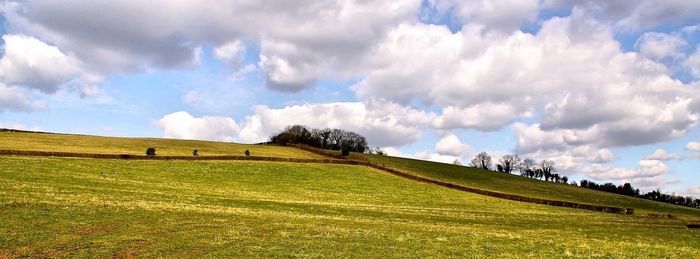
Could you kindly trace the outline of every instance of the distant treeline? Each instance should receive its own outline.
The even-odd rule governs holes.
[[[481,152],[474,157],[470,162],[468,166],[488,170],[493,170],[505,173],[514,173],[518,170],[521,176],[564,184],[570,183],[568,177],[559,175],[555,173],[557,170],[553,161],[549,160],[543,160],[538,162],[532,159],[528,158],[521,160],[518,155],[512,154],[504,155],[493,167],[492,162],[492,158],[487,152]],[[579,185],[572,181],[570,185],[629,196],[652,200],[695,208],[700,208],[700,199],[695,199],[692,197],[687,197],[665,194],[657,190],[647,193],[641,194],[639,190],[632,187],[629,182],[619,186],[612,183],[598,184],[589,180],[581,180]],[[453,164],[460,165],[459,160],[455,160]]]
[[[519,171],[521,176],[564,184],[568,183],[568,177],[559,175],[555,173],[557,170],[553,161],[549,160],[543,160],[538,162],[532,159],[528,158],[521,160],[519,156],[514,154],[510,154],[502,156],[494,168],[492,165],[492,158],[487,152],[481,152],[474,157],[470,162],[468,166],[488,170],[493,170],[505,173],[514,173],[515,171]],[[454,164],[460,165],[459,160],[455,160]]]
[[[333,150],[342,150],[343,156],[350,152],[356,152],[363,153],[370,150],[365,137],[354,132],[340,129],[319,129],[311,128],[301,125],[293,125],[286,128],[282,131],[270,137],[271,142],[283,145],[291,143],[294,144],[304,144],[319,148]]]
[[[598,184],[589,180],[581,180],[579,186],[581,187],[623,195],[651,200],[685,206],[695,208],[700,208],[700,199],[695,199],[692,197],[686,197],[666,194],[656,190],[642,194],[641,194],[639,190],[632,187],[630,183],[626,183],[623,185],[616,185],[612,183]]]

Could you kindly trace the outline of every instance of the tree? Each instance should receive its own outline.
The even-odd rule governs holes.
[[[343,131],[339,129],[332,129],[329,135],[330,143],[330,149],[337,150],[339,150],[341,147],[341,142],[343,138]]]
[[[155,156],[156,154],[156,149],[152,147],[148,147],[146,151],[146,155],[149,156]]]
[[[491,166],[491,157],[488,153],[484,152],[482,152],[478,154],[470,161],[470,166],[487,170],[490,170]]]
[[[321,148],[326,149],[328,148],[331,132],[332,130],[327,128],[320,131],[321,143]]]
[[[519,168],[521,175],[533,178],[534,176],[534,170],[536,166],[536,162],[532,159],[530,158],[526,158],[520,163]]]
[[[452,163],[453,165],[462,166],[462,163],[459,159],[455,159]]]
[[[549,181],[549,179],[556,170],[554,162],[550,160],[542,160],[540,163],[540,168],[539,168],[542,172],[543,176],[545,177],[545,181]]]
[[[503,172],[511,174],[510,173],[512,172],[518,167],[520,163],[520,159],[517,155],[513,154],[514,155],[505,155],[499,159],[499,164]]]
[[[568,178],[567,176],[563,176],[561,179],[562,183],[567,184],[568,182]],[[575,185],[575,182],[574,183]]]

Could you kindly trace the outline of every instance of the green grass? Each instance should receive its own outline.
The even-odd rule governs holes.
[[[127,138],[58,134],[49,134],[14,132],[0,132],[0,149],[70,152],[87,153],[144,155],[147,147],[155,147],[158,155],[176,155],[191,156],[193,150],[197,149],[200,155],[244,155],[244,150],[250,150],[251,156],[260,156],[294,158],[324,158],[316,154],[292,148],[269,145],[250,145],[231,143],[205,141],[150,138]]]
[[[519,176],[472,168],[441,163],[394,157],[352,153],[352,157],[368,160],[386,166],[398,169],[417,175],[429,178],[481,189],[530,197],[583,203],[590,204],[634,208],[636,214],[672,214],[691,221],[700,220],[700,209],[696,209],[609,193],[571,186],[567,185],[541,181]]]
[[[151,257],[500,257],[527,256],[552,257],[570,256],[629,257],[665,257],[696,258],[700,256],[700,231],[688,229],[674,220],[600,213],[495,199],[408,180],[365,167],[344,165],[279,163],[240,161],[136,161],[0,156],[0,257],[97,257],[137,255]]]

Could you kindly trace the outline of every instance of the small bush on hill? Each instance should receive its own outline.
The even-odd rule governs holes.
[[[147,148],[146,153],[147,156],[155,156],[156,154],[156,149],[152,147],[148,147],[150,148]]]

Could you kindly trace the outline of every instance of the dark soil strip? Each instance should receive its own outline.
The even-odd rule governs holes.
[[[391,174],[412,180],[441,186],[457,190],[499,198],[517,201],[548,205],[553,206],[583,209],[608,213],[625,214],[633,214],[633,209],[629,208],[611,207],[552,200],[542,199],[502,193],[463,186],[431,179],[414,175],[366,161],[362,161],[347,159],[339,159],[335,156],[331,159],[311,159],[289,158],[269,157],[247,156],[153,156],[118,154],[102,154],[59,152],[35,151],[7,150],[0,150],[0,155],[37,156],[106,159],[147,160],[230,160],[283,162],[306,163],[318,163],[341,164],[366,166],[387,172]],[[315,150],[311,148],[303,148],[304,150],[328,156],[329,154]]]
[[[689,224],[688,223],[687,228],[692,229],[700,229],[700,224]]]

